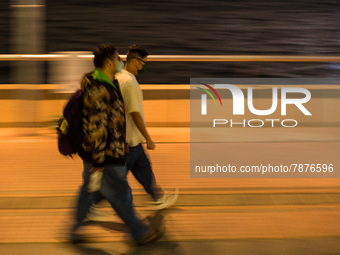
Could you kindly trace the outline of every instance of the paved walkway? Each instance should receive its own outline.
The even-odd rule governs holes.
[[[130,241],[125,227],[120,220],[111,214],[111,208],[104,202],[101,209],[109,217],[108,222],[87,224],[82,230],[90,243],[75,246],[67,243],[68,230],[72,222],[72,216],[77,189],[81,183],[81,159],[74,160],[58,155],[54,133],[47,129],[0,129],[0,158],[2,163],[0,183],[0,254],[198,254],[337,254],[340,250],[340,179],[191,179],[189,171],[189,130],[184,128],[154,128],[150,130],[157,144],[157,150],[149,152],[158,182],[165,188],[180,187],[181,195],[175,207],[155,214],[143,205],[148,198],[135,180],[130,178],[137,210],[144,217],[148,217],[154,222],[164,222],[167,229],[166,234],[158,243],[145,247],[135,247]],[[323,130],[309,129],[296,141],[286,141],[298,150],[305,147],[307,142],[313,148],[328,147],[336,153],[340,152],[336,129]],[[243,143],[255,144],[259,143],[276,144],[268,139],[264,141],[248,141],[244,139]],[[339,167],[340,159],[334,157],[334,163]],[[314,134],[325,134],[311,140]],[[235,157],[243,157],[241,153],[236,153]],[[332,135],[335,140],[328,140]]]

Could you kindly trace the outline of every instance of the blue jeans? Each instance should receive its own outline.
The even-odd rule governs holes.
[[[161,189],[157,186],[153,171],[149,160],[145,153],[143,146],[140,144],[134,147],[129,147],[129,151],[126,157],[127,165],[127,169],[130,170],[136,179],[143,187],[148,194],[154,199],[158,199],[161,195]],[[99,194],[95,199],[94,204],[98,204],[99,202],[103,200],[103,196]]]
[[[86,190],[89,182],[90,174],[89,170],[93,167],[93,162],[83,161],[84,168],[83,175],[83,185],[82,185],[78,202],[76,217],[76,223],[73,229],[74,232],[80,225],[94,201],[96,197],[100,192],[119,216],[130,229],[133,239],[137,241],[141,239],[146,234],[149,229],[149,227],[142,222],[137,216],[134,208],[131,189],[127,181],[127,169],[125,165],[121,164],[122,165],[112,164],[106,165],[103,171],[103,178],[99,192],[90,193]]]
[[[127,167],[131,172],[139,183],[142,185],[147,193],[150,194],[153,199],[158,199],[160,196],[160,190],[157,186],[151,164],[148,158],[145,153],[143,146],[140,144],[134,147],[129,147],[129,152],[126,159],[127,163]]]

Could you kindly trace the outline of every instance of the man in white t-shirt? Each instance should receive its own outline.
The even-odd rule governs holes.
[[[118,81],[123,98],[125,107],[126,125],[126,141],[129,147],[127,158],[127,167],[142,185],[147,193],[150,194],[153,199],[152,203],[154,208],[160,210],[172,206],[176,201],[178,197],[178,189],[173,190],[172,192],[166,193],[157,185],[150,162],[144,151],[142,144],[145,140],[147,149],[154,150],[156,146],[146,128],[144,119],[143,94],[139,84],[135,76],[144,72],[147,65],[148,52],[140,46],[133,45],[129,47],[127,54],[126,64],[122,72],[116,74],[116,78]]]
[[[130,170],[139,183],[143,186],[145,190],[152,198],[149,206],[153,209],[160,210],[174,205],[178,198],[178,189],[169,192],[165,192],[157,185],[150,162],[143,148],[142,143],[146,142],[147,149],[154,150],[156,146],[146,128],[144,119],[143,94],[138,82],[135,76],[145,71],[148,54],[141,46],[131,45],[127,53],[127,59],[126,64],[122,72],[116,73],[115,77],[118,81],[124,102],[126,122],[126,142],[129,148],[126,157],[126,162],[128,170]],[[104,198],[98,195],[93,205],[86,216],[88,220],[97,221],[101,221],[108,218],[98,212],[96,205]]]

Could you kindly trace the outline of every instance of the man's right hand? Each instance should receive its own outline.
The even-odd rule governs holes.
[[[155,150],[156,146],[156,144],[150,139],[151,140],[146,140],[147,149],[150,150]]]

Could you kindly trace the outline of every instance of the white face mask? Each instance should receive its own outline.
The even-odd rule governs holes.
[[[123,70],[124,66],[124,62],[121,60],[120,59],[120,64],[118,65],[117,72],[121,72]]]

